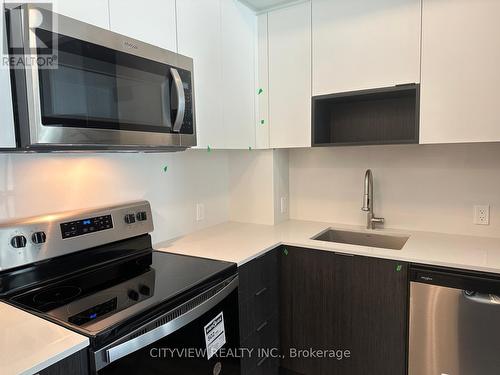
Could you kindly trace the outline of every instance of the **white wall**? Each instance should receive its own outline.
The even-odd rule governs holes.
[[[280,197],[284,197],[288,200],[288,150],[253,150],[251,151],[229,151],[229,182],[230,220],[235,221],[272,225],[288,219],[288,212],[280,213]]]
[[[273,150],[273,169],[274,205],[274,223],[277,223],[285,221],[289,219],[289,153],[288,149],[284,150]],[[285,199],[285,208],[283,212],[281,210],[281,199]]]
[[[228,220],[228,160],[226,152],[194,150],[178,153],[148,154],[138,153],[114,154],[0,154],[0,221],[16,218],[70,209],[84,208],[140,199],[145,199],[151,202],[154,215],[155,230],[153,236],[154,243],[161,241]],[[205,203],[205,221],[196,222],[196,202]]]
[[[375,214],[386,218],[386,227],[412,229],[500,237],[500,144],[462,144],[452,145],[375,146],[338,148],[304,149],[290,151],[290,215],[292,219],[314,220],[361,225],[365,224],[365,214],[361,211],[364,173],[367,168],[373,169],[375,184]],[[473,204],[491,204],[491,218],[489,226],[472,225]]]
[[[253,150],[251,151],[229,151],[229,158],[230,216],[231,221],[248,222],[262,224],[274,224],[273,181],[273,150],[265,150],[259,151]]]

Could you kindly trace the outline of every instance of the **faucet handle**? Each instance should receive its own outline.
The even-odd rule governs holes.
[[[367,191],[366,190],[363,196],[363,205],[361,209],[363,211],[368,212],[371,210],[370,205],[371,204],[369,195]]]
[[[371,218],[371,221],[374,223],[384,224],[385,220],[384,218],[380,218],[375,217]]]

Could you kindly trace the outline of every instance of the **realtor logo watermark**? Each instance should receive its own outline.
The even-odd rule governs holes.
[[[7,15],[9,21],[5,23],[4,29],[2,31],[2,45],[1,68],[6,69],[24,69],[28,68],[47,69],[56,69],[58,61],[58,22],[57,18],[52,11],[53,7],[51,2],[33,1],[29,3],[20,3],[6,2],[3,6],[3,11],[2,15]]]
[[[351,358],[352,354],[351,350],[345,349],[323,349],[307,348],[303,349],[293,348],[283,351],[276,347],[264,348],[222,348],[218,349],[212,348],[179,348],[157,347],[152,347],[149,353],[151,358],[164,359],[185,358],[210,358],[217,354],[218,358],[256,358],[260,359],[265,358],[277,358],[282,359],[286,358],[295,359],[335,359],[339,361],[347,360]]]

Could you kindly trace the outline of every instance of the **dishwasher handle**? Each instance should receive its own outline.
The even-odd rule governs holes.
[[[463,290],[462,293],[465,298],[473,302],[489,305],[496,305],[500,306],[500,296],[493,294],[478,293],[473,291]]]

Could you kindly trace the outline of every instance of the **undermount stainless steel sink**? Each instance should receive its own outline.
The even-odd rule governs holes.
[[[322,232],[312,238],[314,240],[349,244],[363,246],[397,250],[401,250],[409,238],[409,236],[397,235],[385,235],[373,233],[338,230],[330,228]]]

